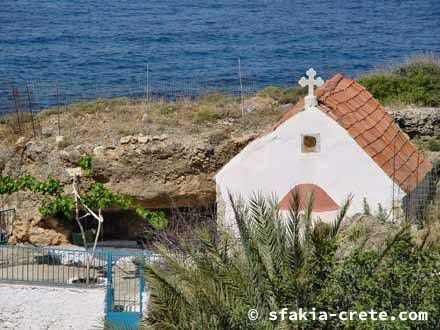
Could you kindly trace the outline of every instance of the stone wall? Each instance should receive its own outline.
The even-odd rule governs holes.
[[[391,109],[387,111],[395,118],[397,123],[402,130],[411,138],[420,137],[440,137],[440,109],[436,108],[403,108],[405,109],[393,110]]]

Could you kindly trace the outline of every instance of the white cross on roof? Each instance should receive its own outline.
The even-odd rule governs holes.
[[[323,85],[324,84],[324,80],[320,77],[315,78],[316,74],[316,71],[312,68],[310,68],[306,73],[306,74],[308,78],[302,77],[299,81],[299,85],[303,87],[309,86],[308,87],[308,94],[305,98],[305,108],[307,109],[309,108],[317,105],[317,100],[315,95],[314,94],[314,88],[315,86],[319,87]]]

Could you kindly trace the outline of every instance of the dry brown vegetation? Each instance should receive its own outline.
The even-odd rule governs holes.
[[[281,114],[271,107],[264,111],[260,111],[247,114],[242,118],[241,104],[239,99],[218,94],[209,94],[197,100],[192,100],[184,98],[173,101],[160,100],[148,103],[142,99],[117,98],[75,103],[61,109],[60,116],[60,127],[61,133],[69,143],[82,143],[86,142],[97,144],[104,140],[118,140],[121,136],[134,135],[154,135],[165,134],[172,136],[196,135],[202,132],[221,128],[227,135],[232,131],[245,131],[265,128],[276,120]],[[28,117],[22,114],[21,119],[27,118],[24,135],[17,128],[17,117],[14,113],[0,118],[0,137],[1,141],[15,142],[21,135],[30,138],[34,135],[32,130],[29,126],[30,121]],[[49,109],[39,113],[35,117],[35,122],[42,127],[42,137],[47,138],[58,135],[58,109]]]

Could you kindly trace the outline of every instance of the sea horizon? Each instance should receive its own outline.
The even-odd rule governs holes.
[[[212,90],[229,93],[240,92],[240,75],[245,91],[257,90],[270,85],[293,86],[308,67],[314,67],[324,80],[339,72],[355,77],[375,68],[393,64],[417,53],[440,53],[440,3],[436,1],[413,1],[409,2],[391,1],[379,4],[371,0],[360,2],[352,0],[333,3],[322,1],[229,1],[145,1],[137,0],[122,3],[114,0],[106,0],[94,3],[84,0],[74,2],[42,0],[37,3],[30,0],[4,0],[0,13],[0,98],[4,113],[9,107],[12,85],[16,85],[24,91],[26,81],[33,87],[34,96],[54,94],[57,82],[67,103],[99,97],[140,97],[148,90],[153,93],[173,96],[202,93]]]

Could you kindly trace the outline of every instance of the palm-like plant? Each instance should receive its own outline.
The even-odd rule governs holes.
[[[159,252],[163,258],[163,263],[146,265],[148,283],[151,294],[146,327],[156,329],[315,329],[357,328],[337,320],[328,322],[312,321],[297,323],[286,320],[269,321],[269,312],[286,308],[293,311],[300,309],[307,310],[313,309],[332,312],[354,308],[371,308],[392,307],[381,303],[381,296],[387,293],[397,296],[401,304],[418,301],[414,308],[421,306],[434,310],[440,301],[440,276],[432,277],[432,270],[439,266],[438,259],[431,258],[430,252],[425,252],[426,246],[414,247],[406,226],[378,252],[363,251],[362,243],[341,260],[337,258],[338,233],[351,201],[347,198],[333,224],[312,221],[313,196],[308,200],[305,211],[301,212],[299,195],[294,194],[288,216],[283,215],[272,200],[256,195],[247,203],[231,199],[239,234],[224,231],[218,240],[211,239],[207,230],[200,230],[200,248],[195,249],[183,244],[181,254],[160,247]],[[259,313],[259,319],[251,322],[247,316],[248,310],[255,308]],[[396,282],[383,283],[384,278],[400,279],[408,284],[408,289]],[[415,268],[422,277],[416,281],[411,281]],[[400,294],[406,290],[412,293],[406,295]],[[423,294],[416,293],[428,287]]]
[[[179,256],[163,247],[158,249],[165,260],[162,266],[147,266],[149,282],[152,294],[149,322],[153,327],[163,329],[247,329],[258,328],[274,325],[266,321],[254,322],[247,320],[246,313],[251,308],[256,308],[266,320],[270,311],[287,307],[291,308],[307,306],[313,298],[312,292],[318,290],[325,282],[327,274],[331,272],[336,249],[336,235],[350,203],[350,198],[345,202],[337,218],[331,226],[320,222],[312,225],[312,214],[313,198],[309,199],[305,212],[300,212],[300,198],[295,193],[287,220],[281,213],[274,202],[257,194],[246,204],[231,198],[239,233],[238,237],[230,232],[222,233],[219,241],[216,245],[206,231],[200,231],[201,249],[196,251],[188,247],[183,248],[184,254]]]

